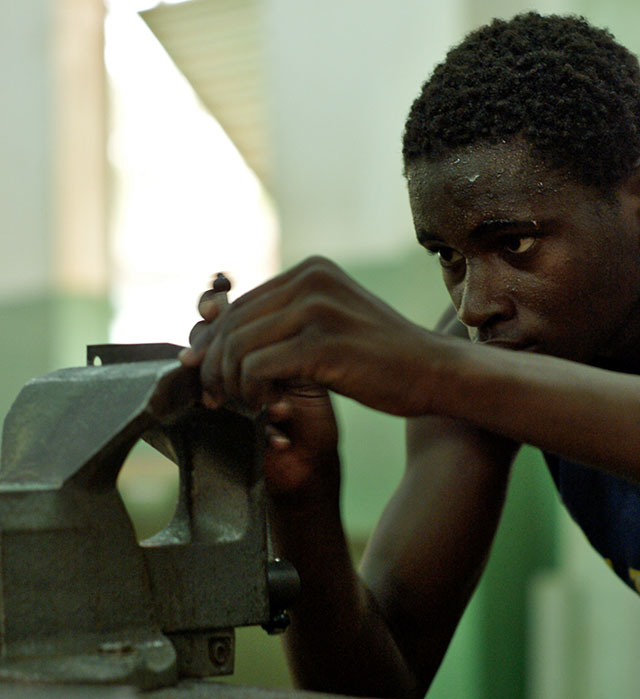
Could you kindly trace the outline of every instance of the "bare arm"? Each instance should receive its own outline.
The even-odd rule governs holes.
[[[258,405],[279,400],[283,380],[300,380],[337,391],[375,409],[412,418],[408,430],[409,461],[402,483],[389,504],[367,550],[360,579],[351,566],[340,521],[338,456],[331,440],[309,441],[322,419],[306,430],[307,409],[289,419],[291,445],[271,463],[272,514],[281,552],[299,568],[304,589],[288,636],[294,674],[304,687],[355,694],[406,696],[423,695],[437,667],[486,560],[502,507],[513,443],[526,442],[640,481],[640,379],[553,358],[481,346],[418,327],[366,291],[327,260],[312,259],[274,279],[235,302],[205,329],[183,361],[191,365],[201,364],[202,382],[215,401],[228,396]]]
[[[598,468],[640,483],[640,377],[609,371],[551,357],[472,345],[447,339],[447,361],[441,367],[437,381],[443,388],[434,392],[434,412],[468,420],[481,427]]]
[[[279,379],[300,378],[331,389],[378,410],[408,417],[431,414],[464,419],[482,428],[587,463],[640,482],[640,376],[624,375],[552,357],[476,345],[426,330],[406,320],[326,260],[311,259],[238,300],[202,338],[185,361],[192,364],[202,362],[202,382],[213,390],[259,404],[270,400]]]
[[[407,427],[408,461],[405,473],[366,550],[360,579],[352,566],[340,518],[337,487],[319,499],[276,497],[272,499],[272,522],[279,552],[294,563],[302,578],[302,595],[294,610],[291,625],[285,636],[290,667],[298,684],[307,688],[366,696],[423,696],[440,664],[453,633],[484,567],[502,509],[510,465],[517,446],[452,419],[432,417],[410,420]],[[326,453],[336,463],[324,465],[323,472],[336,474],[337,454]]]
[[[408,462],[402,482],[389,503],[369,543],[361,568],[361,574],[400,645],[407,663],[415,672],[423,694],[435,675],[460,619],[485,567],[503,507],[511,464],[516,450],[514,445],[462,422],[440,418],[417,418],[407,422]]]
[[[302,395],[297,391],[286,395],[270,412],[282,444],[271,440],[265,456],[265,471],[269,488],[271,530],[276,552],[294,564],[301,578],[301,595],[291,611],[292,622],[284,637],[290,670],[297,685],[309,689],[355,695],[378,696],[418,695],[416,682],[366,587],[362,584],[352,564],[340,514],[340,466],[337,448],[337,430],[328,398],[319,391],[315,396],[309,391]]]
[[[410,457],[402,482],[390,502],[366,550],[360,579],[351,565],[336,496],[300,507],[291,502],[272,501],[272,523],[279,553],[295,564],[303,581],[301,597],[293,610],[291,627],[285,634],[290,667],[298,685],[311,689],[369,696],[423,696],[440,664],[453,633],[484,567],[502,508],[514,447],[502,440],[455,421],[439,418],[412,419],[408,427]]]

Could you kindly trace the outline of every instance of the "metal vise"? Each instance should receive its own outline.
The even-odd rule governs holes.
[[[182,367],[176,357],[180,348],[172,345],[90,346],[87,367],[60,370],[27,383],[5,419],[0,472],[0,681],[86,682],[132,685],[144,690],[173,685],[182,677],[200,677],[232,673],[234,655],[234,627],[260,624],[272,632],[286,624],[286,609],[297,593],[297,576],[292,566],[269,558],[262,456],[263,420],[224,409],[213,411],[201,407],[198,372]],[[139,544],[116,487],[116,478],[131,448],[141,437],[179,466],[180,491],[174,519],[162,532]]]

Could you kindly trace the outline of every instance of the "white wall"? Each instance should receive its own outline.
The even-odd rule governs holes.
[[[405,117],[425,78],[458,35],[460,0],[444,3],[404,0],[400,2],[361,0],[297,0],[267,0],[265,7],[266,64],[275,159],[276,197],[281,215],[283,256],[286,265],[315,252],[348,261],[374,260],[415,245],[402,172],[401,139]]]
[[[408,251],[414,244],[401,162],[401,137],[407,112],[420,87],[450,46],[454,45],[471,29],[495,16],[507,17],[533,7],[543,12],[573,12],[578,0],[543,0],[536,2],[504,0],[482,3],[471,0],[453,0],[447,3],[404,0],[395,3],[388,0],[264,0],[267,90],[275,163],[275,193],[281,214],[283,260],[286,266],[312,253],[322,253],[346,262],[374,260]]]
[[[56,290],[100,294],[106,292],[104,83],[102,79],[102,0],[30,0],[26,2],[0,0],[0,200],[1,208],[0,263],[0,299],[14,299]]]
[[[0,93],[2,104],[0,111],[0,203],[1,207],[0,252],[0,298],[45,289],[51,277],[51,247],[47,239],[51,224],[51,125],[50,25],[48,0],[31,0],[27,2],[0,0]]]

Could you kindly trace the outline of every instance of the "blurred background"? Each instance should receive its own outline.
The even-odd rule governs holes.
[[[405,115],[419,88],[446,50],[479,24],[525,10],[580,14],[612,31],[631,50],[640,52],[639,11],[634,0],[509,1],[433,0],[195,0],[157,5],[149,0],[0,0],[0,205],[0,414],[4,416],[24,382],[52,370],[84,363],[85,345],[94,343],[168,341],[186,345],[198,297],[216,271],[225,270],[233,281],[233,297],[310,254],[328,255],[412,320],[432,326],[447,303],[437,267],[415,244],[402,174],[401,137]],[[518,461],[506,510],[488,570],[461,624],[429,698],[636,698],[640,684],[640,603],[595,554],[561,508],[538,452],[526,448]],[[339,399],[336,403],[342,429],[341,449],[345,466],[344,517],[356,558],[403,470],[403,422]],[[159,530],[173,513],[178,470],[137,446],[124,466],[118,483],[140,538]],[[271,687],[289,687],[279,642],[256,629],[241,629],[233,682]]]

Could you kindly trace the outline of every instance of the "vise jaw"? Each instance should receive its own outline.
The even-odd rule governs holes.
[[[182,367],[176,357],[180,348],[172,345],[90,346],[87,366],[60,370],[27,383],[5,419],[0,467],[0,681],[87,682],[134,685],[142,690],[174,685],[180,678],[228,674],[233,671],[234,627],[259,624],[274,630],[286,619],[285,608],[296,594],[297,574],[287,563],[269,560],[264,482],[262,467],[263,419],[226,409],[211,411],[201,405],[198,372]],[[129,451],[141,437],[178,465],[180,476],[179,499],[173,520],[164,530],[140,544],[116,488],[116,479]]]

